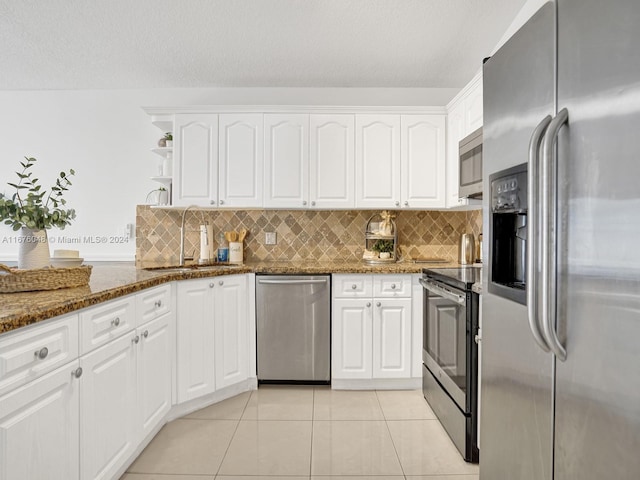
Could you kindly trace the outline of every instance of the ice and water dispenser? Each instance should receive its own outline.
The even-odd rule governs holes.
[[[522,304],[526,304],[526,287],[527,203],[527,164],[523,164],[490,175],[490,217],[489,221],[491,261],[489,263],[489,292],[512,300]]]

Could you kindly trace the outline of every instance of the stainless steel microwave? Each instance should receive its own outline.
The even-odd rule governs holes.
[[[459,196],[462,198],[482,198],[482,143],[483,141],[482,128],[479,128],[463,139],[459,143]]]

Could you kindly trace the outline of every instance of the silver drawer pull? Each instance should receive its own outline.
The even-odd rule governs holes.
[[[49,352],[47,347],[43,347],[43,348],[39,350],[34,352],[34,356],[38,357],[40,359],[45,359],[48,355]]]
[[[357,285],[355,284],[353,284],[351,288],[354,290],[357,289]]]
[[[149,334],[148,330],[146,330],[142,333],[142,337],[147,338]]]
[[[366,305],[367,307],[371,307],[371,303],[369,301]]]
[[[118,327],[120,325],[120,321],[119,317],[116,317],[111,323],[114,327]]]
[[[392,290],[395,290],[396,288],[396,284],[392,284],[391,287]]]
[[[213,282],[209,284],[209,288],[214,288],[214,283]]]
[[[75,377],[75,378],[79,378],[81,377],[83,373],[83,369],[80,367],[77,368],[71,372],[71,375]]]
[[[377,307],[381,307],[381,302],[377,302],[376,305]]]
[[[132,339],[132,343],[137,344],[139,343],[140,339],[141,338],[137,335]]]
[[[154,303],[155,307],[160,308],[162,306],[162,302],[163,301],[159,300]]]
[[[222,285],[220,286],[224,285],[224,282],[223,281],[219,281],[219,285]]]

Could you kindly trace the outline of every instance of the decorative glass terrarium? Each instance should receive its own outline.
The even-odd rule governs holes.
[[[363,256],[363,262],[373,264],[392,263],[397,261],[397,231],[392,212],[384,211],[379,214],[375,214],[370,217],[367,223],[365,233],[365,250]]]

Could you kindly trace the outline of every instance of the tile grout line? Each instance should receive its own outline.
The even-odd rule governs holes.
[[[378,390],[375,390],[376,399],[378,403],[383,416],[386,427],[393,446],[396,457],[401,468],[402,474],[405,480],[408,478],[405,472],[400,458],[398,452],[393,436],[390,430],[388,421],[386,415],[379,398],[378,394]]]
[[[243,416],[246,410],[248,404],[252,396],[254,391],[251,392],[243,408],[233,433],[230,438],[217,470],[213,476],[214,479],[216,479],[220,473],[220,470],[228,453],[231,444],[236,434]]]

